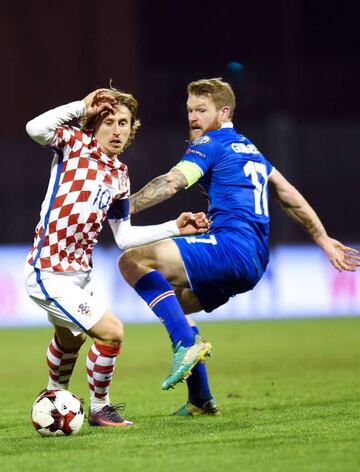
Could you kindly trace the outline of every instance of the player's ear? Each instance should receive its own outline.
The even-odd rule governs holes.
[[[223,106],[220,111],[220,115],[221,121],[228,121],[230,118],[230,107],[228,106]]]

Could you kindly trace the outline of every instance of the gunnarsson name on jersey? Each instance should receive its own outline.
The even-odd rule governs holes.
[[[236,143],[232,143],[231,146],[232,150],[236,153],[251,154],[260,154],[260,153],[256,147],[256,146],[252,144],[248,144],[235,142]]]

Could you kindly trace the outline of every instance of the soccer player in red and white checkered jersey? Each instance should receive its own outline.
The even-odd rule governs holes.
[[[48,347],[47,358],[49,373],[47,389],[67,389],[79,350],[88,335],[95,340],[87,355],[86,365],[90,394],[89,423],[94,426],[129,426],[134,424],[119,415],[120,405],[110,404],[109,389],[115,364],[124,336],[124,330],[121,321],[113,314],[93,295],[91,287],[92,252],[106,216],[118,246],[122,250],[182,234],[201,233],[207,231],[208,221],[203,213],[183,213],[175,220],[157,225],[141,227],[130,226],[129,203],[130,187],[127,166],[118,160],[118,156],[131,142],[140,123],[136,118],[137,102],[134,96],[112,88],[95,90],[83,99],[50,110],[28,122],[26,128],[29,135],[39,144],[50,147],[55,152],[51,167],[49,186],[41,208],[40,220],[36,228],[34,243],[25,265],[25,282],[29,296],[48,313],[49,321],[54,325],[55,333]],[[75,119],[79,120],[80,128],[69,125]]]

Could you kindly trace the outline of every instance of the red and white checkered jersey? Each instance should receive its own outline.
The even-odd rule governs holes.
[[[92,251],[102,227],[108,209],[115,199],[124,199],[130,196],[130,187],[127,166],[116,159],[112,159],[102,152],[98,142],[92,133],[83,132],[76,127],[66,126],[58,127],[50,144],[56,151],[51,168],[51,174],[48,189],[41,208],[40,220],[35,231],[34,245],[28,256],[28,262],[38,268],[57,272],[76,271],[89,271],[92,266]]]

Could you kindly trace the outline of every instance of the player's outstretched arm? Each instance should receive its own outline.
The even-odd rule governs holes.
[[[141,190],[130,196],[130,210],[131,214],[134,214],[156,205],[168,199],[187,186],[187,180],[183,173],[180,170],[173,168],[166,174],[157,177],[144,186]]]
[[[42,145],[46,145],[50,144],[55,134],[57,128],[66,123],[74,119],[79,118],[85,115],[90,117],[105,110],[112,111],[113,97],[107,93],[107,89],[98,89],[88,95],[82,100],[72,102],[50,110],[40,115],[29,121],[26,125],[26,131],[31,138]]]
[[[318,245],[323,249],[334,268],[340,270],[355,271],[360,264],[359,250],[345,246],[337,240],[329,237],[322,223],[316,213],[297,189],[288,182],[278,171],[274,169],[269,178],[269,186],[275,197],[287,215],[304,229],[314,241]]]
[[[184,212],[176,219],[158,225],[136,226],[132,226],[129,218],[119,220],[111,218],[108,220],[116,242],[119,248],[123,251],[129,249],[176,236],[183,235],[199,234],[204,233],[208,230],[209,222],[205,214],[201,212],[200,213]]]

